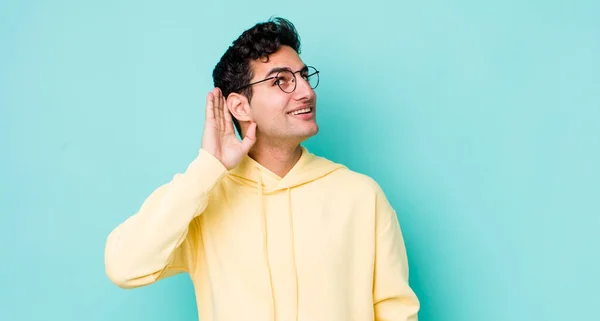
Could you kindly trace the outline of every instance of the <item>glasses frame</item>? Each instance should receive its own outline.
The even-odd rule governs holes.
[[[289,69],[288,69],[277,72],[274,76],[269,77],[237,88],[234,92],[238,92],[243,89],[269,80],[278,78],[279,74],[282,72],[291,72],[294,79],[294,86],[292,90],[288,92],[282,89],[278,83],[278,87],[285,93],[290,93],[294,92],[297,86],[297,81],[296,74],[301,72],[305,70],[310,71],[312,70],[310,68],[314,69],[313,73],[307,75],[307,78],[312,76],[317,75],[317,82],[314,87],[310,86],[310,81],[306,80],[309,84],[309,86],[313,89],[317,88],[320,82],[320,71],[315,68],[316,67],[311,66],[307,66],[295,72]]]

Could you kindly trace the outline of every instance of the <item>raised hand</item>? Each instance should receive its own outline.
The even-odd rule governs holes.
[[[216,158],[229,170],[237,166],[242,159],[249,151],[254,144],[256,139],[256,123],[252,122],[248,128],[245,136],[241,142],[236,135],[231,115],[225,104],[225,100],[219,88],[215,88],[207,94],[206,105],[206,117],[202,141],[202,148],[209,152]]]

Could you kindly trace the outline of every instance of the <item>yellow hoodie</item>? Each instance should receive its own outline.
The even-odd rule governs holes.
[[[188,272],[194,285],[200,321],[234,321],[245,320],[268,321],[338,321],[357,320],[416,321],[420,303],[409,285],[407,258],[401,231],[395,212],[377,183],[368,177],[313,154],[303,147],[302,157],[284,178],[280,178],[247,155],[235,169],[229,171],[209,153],[202,149],[184,173],[177,173],[171,181],[155,190],[144,202],[138,212],[119,225],[108,236],[105,253],[106,272],[109,278],[120,287],[129,288],[144,286],[181,272]]]

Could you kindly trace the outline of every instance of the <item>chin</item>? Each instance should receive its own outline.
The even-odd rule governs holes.
[[[288,131],[282,130],[276,135],[268,135],[274,138],[280,140],[297,143],[302,142],[316,135],[319,131],[319,126],[315,123],[308,126],[301,126],[303,127],[298,126],[292,130],[291,127]]]
[[[308,139],[318,134],[319,130],[318,124],[317,126],[316,124],[313,126],[315,127],[308,130],[302,135],[299,135],[303,137],[303,141],[304,140]]]

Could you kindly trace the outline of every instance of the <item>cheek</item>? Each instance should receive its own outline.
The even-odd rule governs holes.
[[[268,98],[259,100],[254,100],[252,105],[254,121],[259,125],[272,127],[280,123],[284,122],[287,117],[285,110],[288,110],[290,106],[288,106],[290,99],[288,96],[280,95],[270,95]]]

